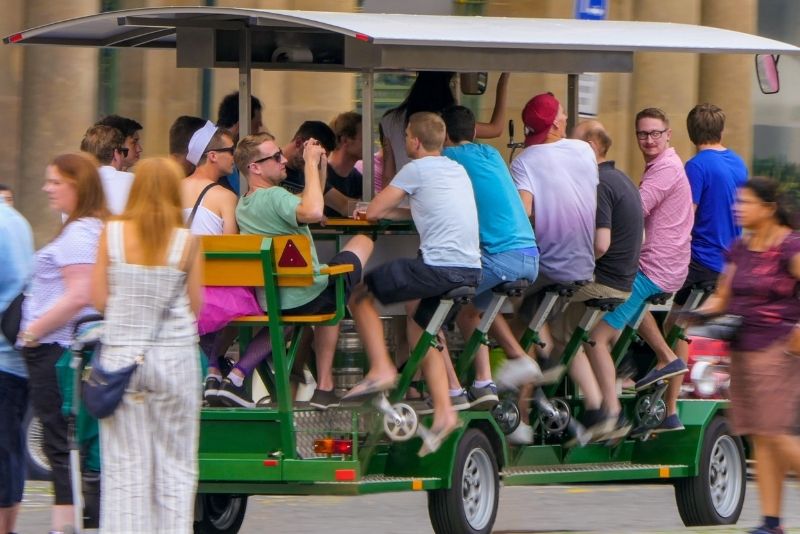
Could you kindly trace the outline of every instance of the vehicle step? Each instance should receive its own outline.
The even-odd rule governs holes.
[[[501,474],[506,485],[544,483],[589,482],[595,482],[611,480],[628,480],[663,479],[690,476],[689,466],[681,464],[670,465],[650,464],[640,464],[629,462],[610,462],[604,463],[569,464],[533,466],[521,466],[506,468]]]

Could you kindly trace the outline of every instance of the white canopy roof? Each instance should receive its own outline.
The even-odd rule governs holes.
[[[252,64],[253,68],[351,70],[502,70],[568,72],[628,71],[632,65],[632,52],[644,51],[798,54],[800,47],[766,38],[717,28],[669,23],[618,21],[589,21],[577,20],[323,12],[210,7],[177,7],[119,11],[62,21],[23,31],[4,38],[5,43],[66,45],[111,47],[178,48],[178,66],[234,66],[238,64],[239,36],[242,29],[249,29],[252,37]],[[276,49],[285,53],[276,62]]]

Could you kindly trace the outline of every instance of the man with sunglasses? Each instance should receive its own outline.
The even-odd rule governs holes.
[[[124,211],[133,180],[133,174],[122,170],[124,165],[125,159],[129,154],[129,149],[124,146],[125,138],[122,132],[116,128],[105,125],[94,125],[87,130],[81,142],[80,149],[94,156],[100,164],[98,170],[106,198],[107,206],[112,214],[119,215]]]
[[[314,283],[306,287],[280,287],[280,299],[283,313],[300,315],[329,313],[335,310],[336,296],[334,279],[319,273],[321,267],[308,224],[322,221],[324,206],[323,193],[326,181],[324,170],[327,166],[326,150],[316,139],[310,138],[301,144],[305,183],[300,195],[293,194],[281,186],[286,179],[288,161],[285,153],[277,145],[271,135],[263,133],[244,137],[238,144],[235,154],[237,167],[246,178],[249,185],[248,193],[240,199],[235,213],[242,234],[285,235],[300,234],[306,236],[311,244],[311,257],[314,275]],[[340,252],[328,261],[328,265],[353,264],[354,270],[345,276],[345,297],[369,357],[370,369],[364,381],[385,389],[393,385],[397,372],[389,356],[384,339],[383,326],[376,309],[369,299],[349,299],[352,289],[361,283],[362,268],[367,262],[373,250],[373,242],[368,236],[358,235],[350,239]],[[340,404],[334,390],[332,367],[339,326],[315,326],[314,343],[317,372],[317,387],[309,403],[316,408],[325,409]],[[262,290],[258,296],[262,307],[267,310]]]
[[[649,296],[664,292],[674,292],[680,289],[687,275],[691,252],[690,245],[693,222],[692,191],[682,163],[674,148],[669,146],[671,131],[666,114],[658,108],[647,108],[637,113],[635,122],[638,145],[645,161],[645,168],[639,188],[644,219],[645,235],[640,254],[639,269],[634,280],[631,295],[625,303],[604,317],[592,333],[596,344],[593,350],[605,350],[617,332],[623,329],[626,324],[632,325]],[[636,390],[645,389],[660,379],[672,378],[667,395],[667,417],[653,433],[683,430],[683,426],[676,412],[677,395],[683,375],[688,370],[685,362],[678,358],[666,342],[652,314],[647,312],[639,328],[639,333],[655,352],[658,359],[657,367],[636,383]],[[645,430],[641,428],[633,431],[634,436]]]

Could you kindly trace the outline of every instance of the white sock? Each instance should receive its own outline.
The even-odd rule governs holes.
[[[244,378],[233,372],[230,372],[227,377],[235,386],[240,387],[242,386]]]
[[[462,394],[463,393],[463,389],[462,388],[458,388],[456,389],[450,389],[449,392],[450,397],[456,397]]]
[[[483,388],[487,387],[494,382],[490,379],[491,380],[476,380],[473,382],[473,386],[477,388]]]
[[[217,370],[213,370],[212,372],[211,369],[208,373],[207,378],[215,378],[220,381],[221,381],[223,377],[222,377],[221,373]]]

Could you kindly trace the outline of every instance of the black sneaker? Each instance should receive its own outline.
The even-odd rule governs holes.
[[[623,412],[620,413],[612,429],[604,435],[597,436],[597,439],[608,442],[606,444],[610,446],[618,443],[630,434],[632,427],[632,425]]]
[[[340,405],[340,400],[333,390],[327,391],[319,389],[315,389],[312,396],[309,401],[310,405],[321,410],[325,410],[332,407],[336,407]]]
[[[784,534],[784,529],[780,526],[773,528],[771,528],[765,525],[762,525],[758,527],[750,530],[749,529],[748,534]]]
[[[253,408],[255,405],[250,395],[243,386],[237,386],[228,378],[224,378],[218,392],[217,397],[223,406],[230,407],[238,407]]]
[[[203,392],[203,402],[209,406],[217,406],[221,405],[217,398],[220,385],[220,379],[214,376],[208,376],[205,381]]]
[[[602,409],[588,409],[584,411],[580,420],[585,429],[585,432],[590,436],[589,440],[596,440],[608,433],[614,426],[616,422],[616,418],[609,417],[606,411]]]
[[[470,401],[470,408],[474,410],[489,410],[499,403],[499,399],[497,393],[497,388],[493,382],[481,388],[473,385],[467,391],[468,400]]]
[[[665,418],[665,420],[657,427],[653,431],[655,434],[667,432],[678,431],[684,430],[685,428],[677,414],[672,414]]]

